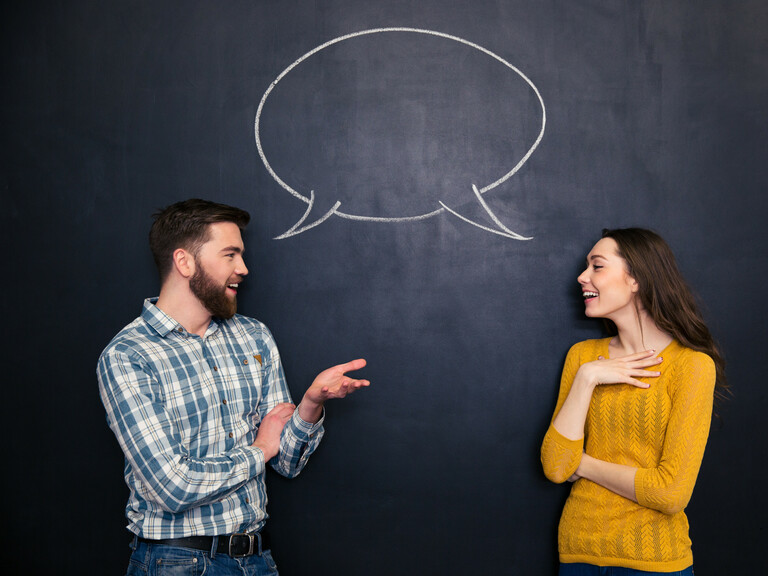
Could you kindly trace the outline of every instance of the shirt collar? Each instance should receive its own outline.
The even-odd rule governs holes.
[[[172,332],[176,332],[186,334],[186,329],[178,322],[155,305],[159,297],[155,297],[145,299],[141,315],[143,319],[159,336],[164,338]],[[218,329],[220,320],[213,317],[205,336],[215,333]]]

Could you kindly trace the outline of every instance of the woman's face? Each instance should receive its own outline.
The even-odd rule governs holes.
[[[628,274],[627,265],[624,259],[618,255],[618,244],[611,238],[603,238],[595,244],[587,257],[587,267],[579,276],[577,280],[581,286],[585,304],[585,314],[589,317],[607,318],[615,321],[625,314],[631,314],[633,318],[636,313],[634,301],[638,288],[637,282]]]

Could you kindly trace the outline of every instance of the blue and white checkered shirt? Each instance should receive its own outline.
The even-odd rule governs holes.
[[[260,530],[266,519],[265,456],[252,445],[262,418],[279,403],[291,401],[277,348],[270,331],[257,320],[238,315],[227,321],[213,320],[202,338],[185,330],[181,325],[155,306],[156,299],[145,300],[141,316],[123,329],[102,352],[98,364],[99,388],[109,423],[125,455],[125,479],[131,493],[126,508],[129,530],[147,539],[175,538],[193,535],[213,535]],[[282,432],[279,453],[269,464],[287,478],[298,475],[323,436],[322,419],[313,425],[302,420],[296,410]]]

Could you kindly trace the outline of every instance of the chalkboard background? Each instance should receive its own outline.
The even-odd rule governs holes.
[[[95,364],[102,347],[159,290],[146,239],[153,211],[182,198],[203,197],[244,207],[254,216],[245,239],[251,274],[241,291],[240,311],[263,320],[277,337],[292,392],[298,400],[317,371],[361,355],[373,387],[329,406],[325,440],[302,475],[291,481],[268,475],[274,551],[282,575],[555,574],[556,526],[568,488],[547,483],[538,462],[538,449],[553,408],[562,362],[570,343],[602,334],[600,324],[584,319],[575,278],[602,227],[651,226],[670,242],[727,357],[735,398],[720,406],[689,512],[697,575],[742,574],[764,564],[766,493],[766,333],[768,134],[768,10],[764,1],[433,1],[75,1],[25,2],[2,8],[3,245],[6,256],[2,304],[3,398],[2,549],[17,574],[123,574],[128,558],[121,451],[107,427],[97,391]],[[257,149],[254,127],[260,101],[278,75],[311,50],[346,35],[387,26],[437,31],[479,45],[519,69],[536,86],[546,107],[546,129],[539,146],[514,175],[482,196],[503,226],[532,240],[518,241],[473,227],[445,211],[424,220],[390,221],[439,209],[439,200],[486,227],[496,227],[471,193],[509,172],[537,138],[543,114],[533,88],[487,53],[448,38],[414,33],[379,33],[339,42],[306,59],[276,85],[262,108],[261,141],[275,175],[303,196],[314,190],[318,201],[309,224],[341,200],[340,212],[386,218],[383,222],[332,217],[316,227],[284,240],[274,240],[297,222],[308,206],[271,176]]]

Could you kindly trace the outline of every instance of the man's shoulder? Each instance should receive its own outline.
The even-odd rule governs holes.
[[[115,351],[125,351],[129,349],[142,348],[151,342],[151,330],[143,317],[139,316],[120,330],[110,341],[101,353],[101,357],[109,354]]]
[[[232,318],[222,321],[220,325],[221,327],[234,333],[245,334],[258,340],[273,341],[273,337],[271,332],[265,324],[257,319],[239,314],[235,314]]]
[[[223,321],[222,325],[230,327],[237,327],[251,331],[262,331],[269,332],[267,326],[262,322],[254,318],[240,314],[236,314],[228,319]]]
[[[236,314],[236,315],[220,324],[220,329],[235,341],[242,347],[251,349],[253,354],[259,357],[260,364],[267,366],[279,362],[280,356],[277,344],[270,330],[263,322],[251,317]]]
[[[255,318],[248,316],[242,314],[236,313],[230,319],[223,321],[226,323],[234,323],[244,325],[265,326],[262,322]]]

